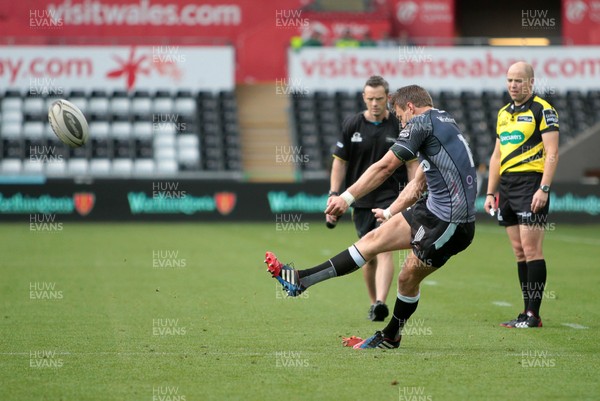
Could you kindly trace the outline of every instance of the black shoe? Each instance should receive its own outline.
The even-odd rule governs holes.
[[[527,319],[527,314],[525,313],[520,313],[517,318],[506,322],[500,323],[500,327],[501,326],[508,328],[514,328],[518,323],[525,322]]]
[[[532,312],[528,312],[526,320],[522,322],[517,323],[514,327],[517,328],[538,328],[542,327],[542,322],[541,317],[536,317]]]
[[[380,301],[377,301],[375,305],[373,307],[373,316],[372,321],[384,321],[385,319],[389,314],[389,310],[386,304]]]

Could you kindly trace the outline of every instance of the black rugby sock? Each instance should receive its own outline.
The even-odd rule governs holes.
[[[306,288],[319,282],[338,276],[342,276],[353,272],[364,265],[366,262],[356,247],[353,244],[352,246],[323,263],[312,268],[298,271],[301,284]]]
[[[406,322],[415,311],[417,309],[420,293],[413,297],[403,296],[398,292],[394,308],[394,312],[387,326],[382,331],[385,337],[389,339],[395,340],[404,326]]]
[[[520,283],[520,287],[522,291],[522,294],[524,302],[524,311],[528,311],[527,310],[529,303],[529,295],[527,289],[528,275],[527,264],[526,260],[517,262],[518,271],[518,275]]]
[[[541,260],[527,261],[527,267],[528,273],[527,288],[529,292],[529,302],[527,310],[532,312],[537,317],[539,317],[539,311],[541,306],[547,275],[546,264],[544,259],[539,259]]]

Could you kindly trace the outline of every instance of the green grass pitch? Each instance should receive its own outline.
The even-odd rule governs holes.
[[[66,222],[42,231],[31,230],[29,222],[1,224],[0,299],[0,400],[354,400],[591,400],[600,398],[599,286],[600,226],[555,225],[546,235],[545,252],[549,270],[547,289],[542,308],[543,330],[506,330],[497,324],[518,314],[521,302],[516,282],[516,267],[505,233],[493,224],[478,224],[474,244],[423,283],[420,306],[413,316],[414,323],[397,351],[358,351],[340,346],[342,335],[368,336],[383,325],[366,320],[368,300],[361,273],[320,283],[298,299],[286,298],[263,265],[264,250],[273,250],[283,261],[293,261],[297,267],[309,267],[347,247],[356,237],[348,220],[328,231],[320,221],[298,225],[295,231],[278,231],[275,223],[169,224],[82,224]],[[387,302],[394,305],[395,282]]]

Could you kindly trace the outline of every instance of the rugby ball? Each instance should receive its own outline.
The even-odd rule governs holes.
[[[79,147],[83,145],[87,142],[89,135],[89,128],[85,117],[79,108],[72,103],[63,99],[59,99],[51,104],[48,111],[48,119],[53,131],[62,142],[73,148]]]

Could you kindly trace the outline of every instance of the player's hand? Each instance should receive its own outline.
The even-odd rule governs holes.
[[[378,223],[382,224],[386,222],[387,221],[385,217],[384,216],[384,209],[378,208],[376,208],[371,210]]]
[[[324,213],[328,215],[339,216],[343,215],[349,207],[345,200],[339,196],[330,196],[327,202],[327,206]]]
[[[540,189],[538,189],[535,193],[532,199],[531,207],[532,213],[536,213],[542,210],[546,205],[548,201],[548,198],[549,194],[545,192]]]
[[[486,214],[490,214],[490,210],[491,210],[495,209],[495,204],[496,202],[495,197],[490,196],[486,196],[484,204],[484,209],[486,213]]]
[[[325,215],[326,219],[326,226],[331,229],[335,228],[339,219],[337,216],[333,216],[328,214]]]

